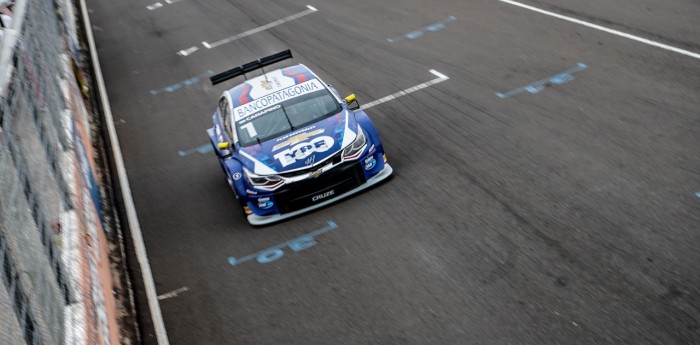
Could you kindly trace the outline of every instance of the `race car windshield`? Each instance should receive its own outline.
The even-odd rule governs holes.
[[[342,107],[330,93],[329,91],[324,89],[310,93],[282,102],[251,115],[237,122],[236,129],[240,144],[244,146],[249,146],[287,133],[299,128],[326,118],[342,111]]]

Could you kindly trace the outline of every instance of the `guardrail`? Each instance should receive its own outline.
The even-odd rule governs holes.
[[[18,0],[13,3],[6,0],[0,0],[0,13],[10,19],[11,25],[1,28],[0,49],[0,344],[120,344],[120,329],[118,325],[106,230],[101,209],[102,191],[92,149],[90,115],[84,101],[79,68],[80,54],[76,31],[73,4],[68,0]]]

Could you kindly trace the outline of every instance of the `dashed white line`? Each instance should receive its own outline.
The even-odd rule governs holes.
[[[449,77],[433,69],[428,71],[438,77],[438,78],[429,81],[412,87],[398,92],[371,102],[367,103],[360,108],[365,110],[377,105],[393,100],[397,98],[417,91],[436,84],[444,81],[449,79]]]
[[[581,25],[598,30],[629,39],[670,51],[698,59],[700,59],[700,54],[665,44],[661,43],[637,36],[588,22],[541,9],[536,7],[510,0],[499,0],[499,1],[512,5],[527,9],[536,12]]]
[[[254,34],[280,25],[318,11],[316,8],[310,5],[307,5],[307,10],[289,16],[265,25],[255,28],[233,36],[211,43],[204,41],[202,43],[203,46],[208,49],[216,48],[217,47]]]
[[[189,291],[189,288],[185,286],[185,287],[180,288],[167,293],[161,294],[163,295],[158,296],[158,300],[161,300],[178,296],[179,294],[184,292]]]
[[[166,6],[159,2],[158,2],[151,5],[145,7],[149,10],[154,10],[160,8],[164,6]],[[170,4],[174,4],[174,3],[182,1],[183,0],[164,0],[165,3],[169,5]]]
[[[158,2],[151,5],[145,7],[149,10],[154,10],[163,7],[163,6],[164,5],[159,2]]]
[[[195,46],[180,51],[176,54],[183,56],[187,56],[199,50],[199,48]]]

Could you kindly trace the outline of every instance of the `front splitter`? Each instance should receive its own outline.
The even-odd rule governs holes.
[[[303,214],[341,200],[375,185],[389,177],[393,172],[393,168],[387,163],[382,171],[368,180],[360,186],[354,189],[344,193],[336,197],[322,202],[309,207],[288,213],[265,216],[261,216],[253,214],[246,217],[250,224],[256,226],[261,225],[265,225],[277,222]]]

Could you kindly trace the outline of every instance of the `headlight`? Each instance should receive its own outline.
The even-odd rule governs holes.
[[[357,136],[353,143],[349,145],[343,150],[342,154],[343,160],[349,160],[358,158],[362,152],[366,145],[367,141],[365,136],[360,126],[358,125],[358,129]]]
[[[274,175],[259,175],[255,174],[244,168],[244,174],[248,182],[252,185],[260,188],[267,189],[274,189],[278,187],[284,183],[284,180],[278,176]]]

